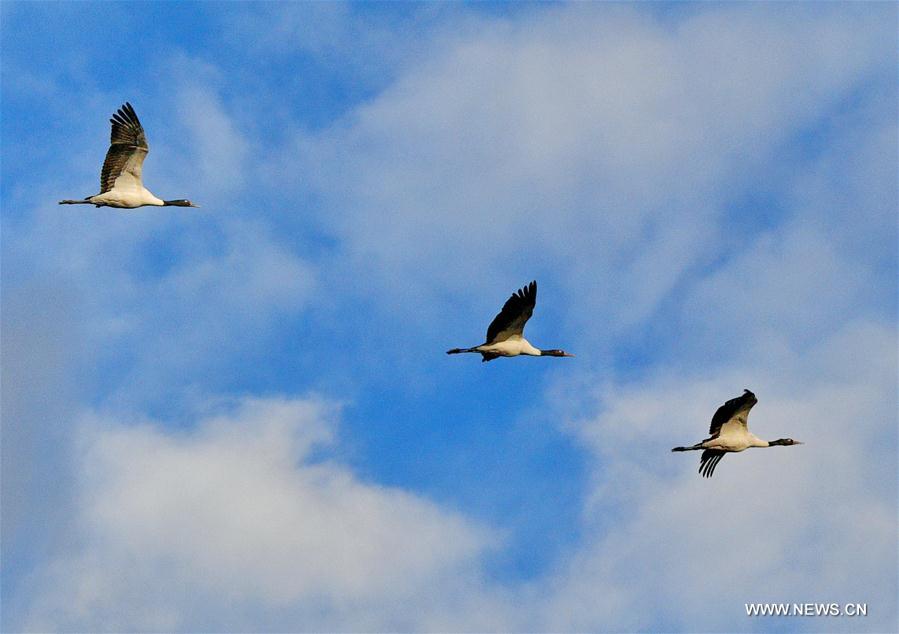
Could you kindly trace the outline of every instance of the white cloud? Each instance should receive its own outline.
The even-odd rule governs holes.
[[[248,157],[248,143],[236,128],[234,123],[225,111],[214,93],[193,83],[186,84],[179,96],[180,100],[179,108],[183,113],[192,148],[190,168],[199,173],[188,182],[194,183],[201,182],[205,190],[220,200],[227,200],[227,195],[241,189],[247,184]]]
[[[675,628],[716,631],[758,629],[760,622],[742,618],[744,601],[866,601],[872,614],[866,621],[816,620],[795,625],[822,631],[888,630],[895,618],[895,426],[895,333],[881,326],[854,321],[809,350],[784,356],[779,365],[731,364],[690,375],[662,368],[653,379],[634,385],[608,383],[596,393],[601,413],[571,426],[595,455],[591,493],[585,501],[581,543],[548,574],[524,585],[489,582],[480,569],[486,553],[498,540],[487,529],[408,492],[363,482],[326,450],[335,439],[334,408],[317,400],[245,399],[225,413],[209,413],[180,432],[123,416],[90,415],[80,426],[75,478],[77,508],[66,548],[30,582],[35,591],[27,626],[39,630],[266,630],[564,631]],[[670,447],[703,438],[708,418],[722,399],[745,385],[761,395],[751,421],[753,431],[766,438],[790,436],[807,442],[803,446],[750,451],[726,458],[710,481],[696,475],[697,455],[669,453]]]
[[[748,631],[773,625],[744,618],[744,602],[867,602],[871,614],[867,620],[835,619],[792,624],[820,631],[884,631],[896,626],[895,530],[896,408],[896,337],[891,328],[852,322],[803,353],[790,353],[773,365],[753,363],[749,346],[740,363],[729,362],[690,374],[660,367],[655,378],[637,385],[609,384],[597,393],[601,413],[573,427],[595,453],[592,493],[586,507],[584,544],[550,579],[541,630],[642,630],[663,627],[696,631]],[[672,454],[669,449],[704,439],[711,415],[724,399],[738,395],[744,386],[755,390],[760,399],[750,418],[751,429],[764,439],[791,437],[806,442],[801,446],[752,450],[725,458],[709,481],[698,476],[698,453]]]
[[[727,205],[766,176],[781,147],[801,129],[815,124],[877,68],[887,33],[865,12],[795,12],[775,20],[765,8],[719,8],[667,23],[628,9],[583,5],[540,13],[540,18],[485,22],[481,28],[447,40],[380,95],[332,128],[315,137],[301,136],[286,165],[309,161],[303,168],[338,213],[327,218],[345,244],[340,256],[378,276],[373,287],[392,294],[395,305],[422,296],[439,302],[446,292],[495,292],[495,280],[522,280],[563,268],[566,291],[600,310],[588,316],[605,324],[601,341],[645,320],[691,268],[715,258]]]
[[[82,423],[76,473],[78,509],[69,543],[73,546],[42,571],[40,589],[28,622],[28,630],[105,630],[109,631],[218,629],[241,630],[283,629],[291,618],[298,629],[401,629],[417,610],[433,599],[450,607],[459,591],[478,584],[477,559],[494,539],[484,528],[412,494],[360,481],[349,468],[321,453],[334,439],[334,408],[317,400],[243,399],[232,412],[202,417],[191,431],[164,431],[154,423],[93,415]]]
[[[724,355],[740,340],[757,342],[760,347],[783,345],[785,341],[795,346],[818,340],[830,330],[852,316],[863,316],[866,307],[875,304],[876,273],[861,263],[842,256],[825,234],[816,228],[789,223],[775,233],[761,236],[733,258],[728,266],[697,282],[683,301],[683,310],[693,330],[689,337],[692,344],[701,338],[703,352]]]
[[[80,427],[81,446],[76,462],[77,509],[66,549],[30,583],[36,590],[28,627],[40,630],[387,630],[619,630],[668,628],[712,631],[757,629],[766,623],[742,618],[744,601],[858,601],[868,603],[872,615],[864,621],[817,620],[795,624],[819,631],[883,631],[895,621],[895,554],[895,332],[870,322],[852,321],[810,348],[785,352],[777,359],[722,364],[690,373],[663,367],[650,379],[635,385],[607,383],[596,394],[601,413],[571,426],[595,455],[591,493],[585,501],[582,541],[554,570],[526,585],[505,587],[485,580],[479,566],[496,537],[461,516],[408,493],[362,481],[323,450],[335,441],[334,408],[315,400],[246,399],[224,414],[207,414],[183,431],[164,431],[158,424],[119,416],[91,415]],[[725,458],[711,481],[698,477],[696,454],[670,454],[669,447],[701,439],[714,406],[746,385],[761,395],[750,424],[762,438],[795,437],[807,445],[751,451]]]

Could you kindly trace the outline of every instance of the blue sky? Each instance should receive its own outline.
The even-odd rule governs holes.
[[[896,8],[894,4],[428,4],[6,3],[2,10],[3,631],[122,631],[447,630],[458,631],[887,631],[897,626],[897,455]],[[58,206],[56,200],[95,194],[112,112],[127,99],[136,107],[150,141],[144,184],[162,198],[190,197],[202,208],[124,211]],[[715,408],[746,386],[759,394],[752,430],[763,438],[795,437],[807,445],[728,456],[710,482],[696,476],[697,457],[670,453],[670,447],[699,441]],[[537,347],[569,349],[575,359],[502,359],[487,365],[443,351],[477,343],[509,293],[536,277],[541,297],[527,335]],[[868,602],[868,618],[749,619],[742,603],[759,601]]]

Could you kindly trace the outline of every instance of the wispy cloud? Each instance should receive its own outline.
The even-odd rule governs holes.
[[[485,290],[484,283],[564,266],[569,293],[588,299],[611,334],[644,321],[687,271],[714,255],[728,201],[767,177],[781,147],[848,97],[876,70],[886,35],[877,29],[848,56],[840,55],[844,42],[873,25],[874,16],[820,12],[791,14],[786,21],[772,20],[766,9],[720,9],[688,18],[674,26],[658,23],[640,12],[574,7],[531,21],[491,24],[475,35],[460,36],[423,60],[367,105],[302,148],[315,165],[322,193],[340,213],[328,219],[346,247],[340,254],[354,263],[378,262],[380,284],[404,299],[421,294],[436,298],[449,289]]]

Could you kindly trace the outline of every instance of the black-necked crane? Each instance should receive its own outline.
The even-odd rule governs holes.
[[[139,120],[131,104],[127,102],[111,117],[111,141],[101,172],[101,190],[99,194],[80,200],[62,200],[58,204],[92,204],[98,207],[106,206],[118,208],[137,208],[143,206],[168,206],[199,207],[185,199],[161,200],[144,187],[142,183],[142,166],[149,149],[145,133]]]
[[[748,416],[751,409],[759,401],[749,389],[744,389],[743,395],[727,401],[717,410],[712,419],[709,431],[710,437],[690,447],[676,447],[671,450],[675,452],[703,449],[699,471],[703,477],[711,477],[717,465],[726,453],[740,452],[752,447],[788,446],[802,443],[789,438],[766,441],[757,437],[748,430]]]
[[[558,349],[541,350],[534,347],[523,336],[523,330],[532,313],[536,303],[537,285],[535,281],[519,290],[510,297],[488,327],[485,343],[471,348],[455,348],[447,351],[447,354],[468,353],[481,353],[483,363],[502,356],[511,357],[522,355],[537,356],[571,357],[575,356]]]

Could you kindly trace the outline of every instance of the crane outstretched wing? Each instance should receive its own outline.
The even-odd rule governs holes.
[[[111,117],[111,134],[110,145],[101,172],[101,194],[109,191],[115,187],[126,189],[142,188],[142,164],[148,152],[148,143],[142,126],[131,104],[127,102]]]
[[[709,432],[711,438],[715,438],[720,435],[722,426],[729,423],[746,428],[746,422],[743,420],[734,419],[735,414],[747,405],[751,408],[757,400],[754,394],[748,390],[744,390],[744,394],[738,397],[729,400],[719,407],[715,413],[710,424]]]
[[[496,316],[488,327],[486,338],[486,343],[493,343],[506,340],[515,335],[521,336],[526,323],[533,313],[536,301],[537,285],[533,280],[530,284],[514,293],[505,303],[501,311]]]
[[[711,477],[717,465],[726,453],[725,451],[713,449],[705,449],[701,456],[701,461],[699,471],[703,477]]]

